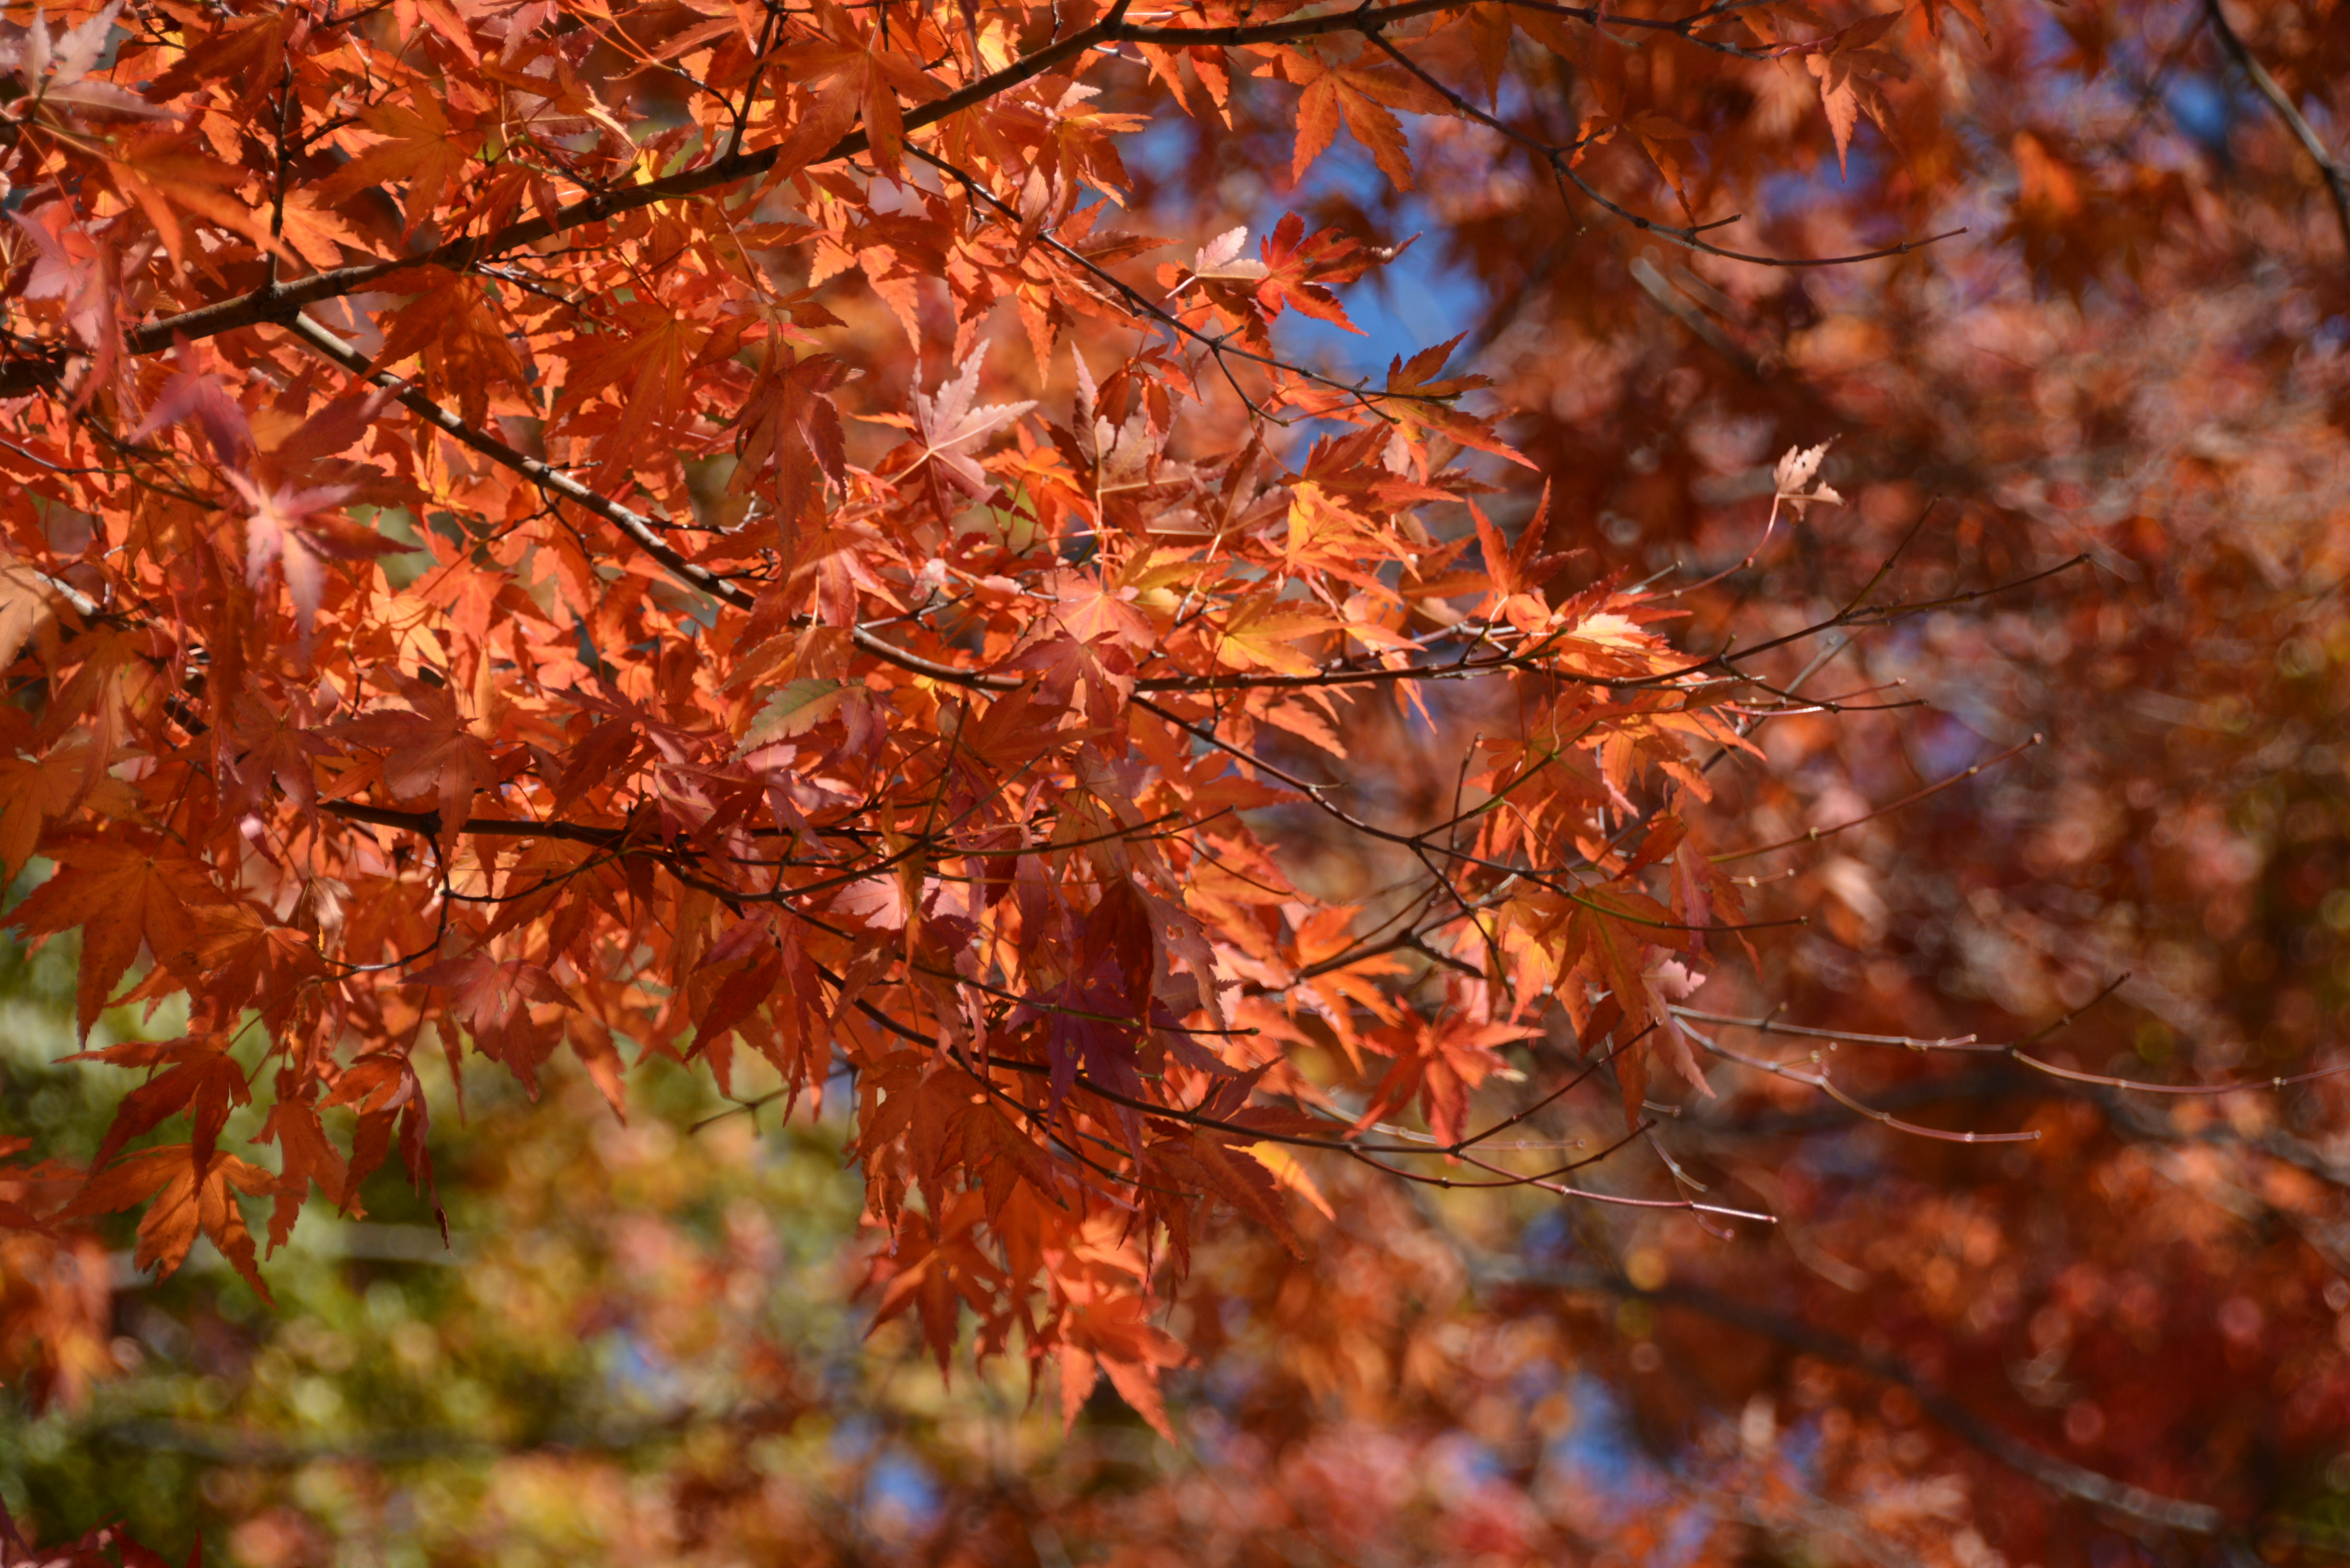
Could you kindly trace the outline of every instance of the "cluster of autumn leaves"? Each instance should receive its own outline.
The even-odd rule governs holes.
[[[9,291],[0,605],[0,862],[54,867],[8,918],[22,939],[80,940],[80,1030],[126,1006],[176,1023],[89,1052],[140,1078],[91,1162],[14,1167],[6,1222],[37,1235],[135,1209],[140,1267],[174,1268],[203,1234],[255,1282],[308,1202],[350,1210],[387,1160],[431,1186],[424,1053],[487,1056],[530,1085],[565,1051],[623,1108],[625,1067],[647,1052],[702,1062],[729,1093],[811,1102],[845,1069],[853,1084],[884,1317],[911,1312],[942,1361],[975,1316],[981,1347],[1058,1361],[1072,1411],[1099,1373],[1156,1419],[1155,1376],[1184,1353],[1149,1321],[1162,1249],[1180,1262],[1206,1205],[1280,1225],[1291,1201],[1319,1201],[1302,1148],[1436,1180],[1440,1165],[1595,1196],[1479,1153],[1469,1096],[1557,1008],[1583,1074],[1612,1074],[1634,1134],[1658,1067],[1703,1082],[1672,1008],[1742,903],[1680,810],[1773,696],[1658,634],[1670,601],[1609,579],[1556,597],[1549,512],[1497,528],[1480,502],[1516,459],[1440,344],[1360,384],[1281,360],[1274,331],[1284,311],[1349,326],[1335,292],[1393,254],[1289,217],[1253,245],[1236,229],[1146,281],[1124,264],[1165,244],[1123,228],[1118,137],[1143,120],[1096,108],[1094,78],[1135,49],[1171,103],[1218,115],[1238,68],[1302,86],[1294,175],[1347,130],[1399,187],[1413,174],[1398,110],[1474,113],[1427,74],[1466,50],[1493,88],[1514,35],[1572,52],[1602,18],[1563,5],[1175,7],[517,4],[447,0],[198,6],[164,1],[35,17],[11,56]],[[1510,685],[1516,721],[1464,758],[1456,807],[1438,823],[1382,821],[1339,799],[1341,703],[1425,708],[1469,678]],[[1844,148],[1884,28],[1811,31],[1798,5],[1622,23],[1736,60],[1809,57]],[[1411,855],[1422,872],[1381,926],[1289,877],[1272,807]],[[1628,106],[1558,164],[1582,185],[1618,130],[1673,183],[1690,133]],[[1810,492],[1816,452],[1782,465],[1783,495]],[[951,338],[951,369],[926,379],[914,348]]]

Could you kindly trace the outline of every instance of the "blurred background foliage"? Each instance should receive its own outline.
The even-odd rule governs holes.
[[[186,1269],[157,1284],[130,1269],[129,1219],[99,1230],[114,1303],[109,1376],[36,1412],[17,1388],[0,1424],[0,1495],[31,1534],[53,1540],[120,1517],[157,1549],[180,1553],[203,1531],[236,1562],[296,1562],[364,1542],[369,1560],[544,1562],[629,1540],[637,1476],[683,1463],[720,1497],[751,1467],[814,1479],[865,1529],[885,1534],[934,1506],[920,1449],[940,1441],[948,1406],[935,1366],[865,1350],[843,1272],[858,1217],[858,1184],[842,1169],[840,1117],[779,1129],[739,1115],[696,1127],[724,1108],[705,1081],[667,1063],[638,1072],[628,1126],[582,1077],[549,1088],[563,1106],[534,1107],[505,1075],[474,1075],[463,1085],[464,1116],[436,1127],[434,1158],[448,1216],[445,1244],[430,1201],[388,1170],[365,1188],[362,1217],[305,1224],[268,1264],[266,1304],[203,1243]],[[0,955],[5,1049],[0,1136],[32,1136],[64,1158],[88,1158],[129,1077],[59,1061],[72,1050],[73,944],[29,955],[12,946]],[[169,1023],[116,1010],[103,1028],[121,1039]]]

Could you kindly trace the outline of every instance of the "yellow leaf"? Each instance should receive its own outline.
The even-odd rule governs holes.
[[[1326,634],[1336,628],[1326,616],[1267,597],[1244,603],[1228,620],[1221,648],[1233,661],[1289,675],[1313,674],[1319,666],[1293,644],[1305,639]]]
[[[1326,1218],[1335,1220],[1335,1210],[1303,1165],[1286,1146],[1267,1142],[1249,1146],[1244,1151],[1266,1167],[1279,1184],[1300,1196]]]

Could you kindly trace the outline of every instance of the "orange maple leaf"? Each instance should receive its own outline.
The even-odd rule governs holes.
[[[172,1145],[141,1151],[93,1176],[60,1213],[60,1218],[83,1218],[130,1209],[151,1199],[153,1202],[139,1225],[134,1267],[169,1276],[183,1262],[198,1233],[207,1236],[265,1303],[272,1300],[258,1272],[253,1241],[233,1191],[258,1194],[276,1184],[270,1173],[232,1156],[216,1153],[200,1166],[191,1145]]]
[[[386,292],[400,292],[396,286],[413,279],[422,291],[393,315],[371,369],[380,369],[421,355],[431,383],[455,396],[461,416],[471,425],[481,426],[488,415],[491,389],[504,385],[528,398],[531,375],[493,311],[478,280],[437,268],[394,275]]]
[[[434,213],[450,181],[471,160],[481,144],[469,118],[452,122],[442,101],[429,92],[418,92],[400,101],[378,103],[359,111],[359,123],[382,138],[310,189],[319,207],[331,207],[367,189],[396,181],[406,181],[404,235],[411,234]]]
[[[1409,191],[1413,183],[1408,140],[1402,126],[1387,105],[1421,109],[1423,97],[1371,69],[1352,64],[1330,66],[1308,55],[1292,54],[1292,67],[1308,71],[1297,111],[1298,126],[1292,171],[1293,183],[1300,179],[1332,141],[1341,119],[1356,140],[1369,151],[1377,166],[1399,190]]]
[[[79,927],[83,940],[76,1001],[78,1030],[85,1038],[143,944],[158,965],[186,981],[198,977],[200,940],[207,930],[206,913],[225,902],[204,867],[183,857],[118,841],[87,841],[63,845],[50,851],[59,864],[59,872],[35,890],[7,920],[26,937],[47,936]]]
[[[359,744],[386,751],[381,771],[386,786],[396,799],[432,797],[445,841],[452,841],[471,815],[473,794],[495,780],[498,769],[486,743],[473,733],[470,722],[458,711],[452,693],[401,673],[392,679],[410,707],[374,711],[330,727],[330,733]]]

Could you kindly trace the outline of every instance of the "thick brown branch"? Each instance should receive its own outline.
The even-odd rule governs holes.
[[[497,256],[640,208],[702,192],[765,174],[775,168],[782,148],[773,146],[723,157],[666,177],[598,193],[561,207],[556,213],[511,223],[486,235],[460,237],[411,257],[356,264],[265,287],[146,324],[127,335],[130,352],[143,355],[160,352],[182,338],[194,340],[255,325],[295,317],[302,307],[364,291],[397,272],[427,265],[460,271]],[[904,111],[903,127],[910,131],[979,105],[1118,36],[1128,0],[1119,0],[1102,22],[1055,42],[937,100]],[[21,361],[0,368],[0,397],[24,394],[51,379],[55,369],[40,362]],[[813,161],[820,164],[855,156],[869,149],[868,136],[861,130],[847,134]]]
[[[628,837],[627,827],[606,828],[566,822],[469,816],[463,831],[472,836],[556,839],[606,847],[618,845]],[[347,820],[438,836],[442,824],[438,811],[408,811],[347,801],[328,801],[319,805],[322,811]]]
[[[128,334],[126,348],[137,356],[161,352],[181,339],[195,340],[267,322],[286,320],[304,307],[366,290],[395,273],[425,265],[461,271],[493,258],[658,202],[688,197],[767,174],[776,167],[780,145],[729,154],[671,175],[601,192],[484,235],[460,237],[412,256],[356,264],[280,283],[147,323]],[[1102,20],[928,103],[904,109],[903,129],[914,131],[975,107],[1095,49],[1128,42],[1179,47],[1238,47],[1299,40],[1348,31],[1360,33],[1415,16],[1467,9],[1478,0],[1411,0],[1372,13],[1367,7],[1274,23],[1207,29],[1130,26],[1122,19],[1132,0],[1118,0]],[[0,397],[21,396],[54,380],[59,367],[49,360],[22,359],[0,367]],[[1694,24],[1610,19],[1611,23],[1648,27],[1683,36],[1708,48],[1742,54],[1750,52],[1694,36]],[[819,165],[850,158],[870,150],[866,130],[850,131],[810,162]],[[1504,0],[1508,4],[1593,23],[1596,11],[1537,0]]]

